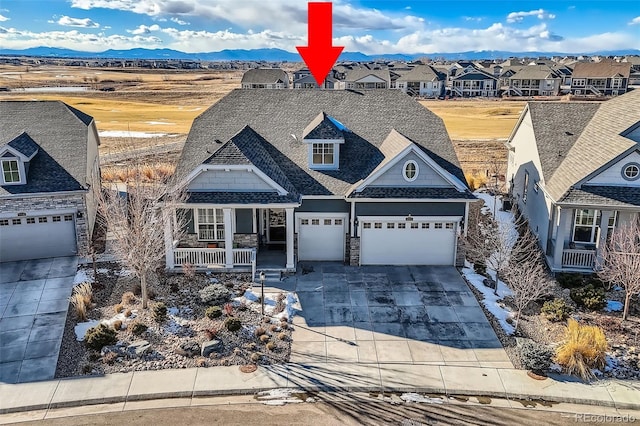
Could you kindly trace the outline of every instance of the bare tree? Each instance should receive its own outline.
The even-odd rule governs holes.
[[[146,310],[148,304],[147,281],[149,274],[161,266],[165,253],[165,230],[164,217],[176,222],[171,225],[171,241],[179,240],[184,229],[184,219],[175,214],[177,208],[185,199],[184,189],[172,184],[168,184],[160,180],[155,180],[149,171],[152,166],[144,163],[141,158],[133,158],[126,166],[127,170],[119,174],[121,182],[110,188],[101,188],[95,192],[99,211],[107,227],[114,235],[114,251],[126,267],[131,270],[140,281],[143,306]]]
[[[637,220],[629,224],[624,225],[615,229],[608,243],[602,248],[597,267],[599,277],[612,284],[618,285],[624,288],[626,293],[622,319],[623,321],[627,319],[631,297],[640,294],[640,224]]]
[[[545,265],[538,255],[514,264],[505,272],[505,277],[509,287],[513,292],[513,302],[517,310],[515,330],[517,332],[520,322],[521,313],[530,303],[538,300],[545,295],[551,290],[553,281],[547,272]]]
[[[495,221],[486,214],[479,212],[475,221],[477,225],[468,229],[468,236],[463,242],[467,257],[476,262],[480,262],[496,272],[496,287],[493,293],[498,294],[498,286],[500,278],[505,276],[511,265],[524,260],[533,256],[538,257],[539,253],[536,237],[528,230],[521,216],[514,212],[515,219],[513,224]],[[518,229],[525,229],[521,236]]]

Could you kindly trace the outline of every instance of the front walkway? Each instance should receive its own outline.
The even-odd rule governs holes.
[[[70,296],[77,267],[77,257],[56,258],[0,263],[0,383],[14,383],[53,379],[55,372],[66,319]]]
[[[293,319],[294,326],[291,363],[312,363],[337,362],[346,363],[375,363],[426,364],[479,367],[513,368],[510,360],[474,296],[455,268],[422,266],[416,267],[352,267],[331,263],[309,263],[299,267],[298,273],[279,283],[272,283],[274,287],[289,288],[296,291],[302,310]]]

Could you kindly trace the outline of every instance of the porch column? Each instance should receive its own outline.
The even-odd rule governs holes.
[[[173,236],[171,214],[167,209],[162,209],[162,216],[164,224],[164,232],[165,254],[165,263],[167,269],[174,269],[173,242]]]
[[[294,208],[285,208],[286,218],[286,255],[287,253],[286,262],[286,269],[295,269],[294,256]]]
[[[225,237],[225,268],[233,268],[233,238],[232,215],[232,208],[224,208],[223,211],[224,235]]]
[[[600,232],[599,238],[597,242],[596,251],[596,264],[600,264],[601,258],[601,249],[606,245],[607,241],[608,226],[609,220],[613,214],[613,211],[601,211]]]
[[[553,261],[553,267],[558,268],[562,268],[562,259],[564,247],[564,243],[566,236],[567,230],[571,224],[570,222],[573,216],[572,214],[573,210],[569,209],[561,208],[560,211],[560,218],[557,232],[555,242],[555,249]]]

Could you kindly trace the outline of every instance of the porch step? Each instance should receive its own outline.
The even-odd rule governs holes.
[[[265,273],[265,283],[272,282],[280,282],[282,277],[283,271],[278,269],[257,269],[254,278],[254,282],[260,283],[260,273],[263,272]]]

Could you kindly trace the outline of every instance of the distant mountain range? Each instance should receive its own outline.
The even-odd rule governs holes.
[[[0,55],[11,56],[27,56],[88,59],[145,59],[217,61],[271,61],[302,62],[301,58],[298,54],[279,49],[255,49],[249,50],[241,49],[225,50],[214,52],[189,53],[168,49],[150,49],[138,48],[127,50],[109,50],[102,52],[88,52],[46,47],[37,47],[21,50],[0,49]],[[453,53],[410,54],[383,54],[369,55],[358,52],[345,52],[340,55],[339,61],[368,61],[380,59],[408,61],[423,57],[436,58],[444,58],[448,60],[463,60],[496,59],[514,57],[528,57],[578,55],[594,55],[613,56],[640,55],[640,50],[634,49],[581,53],[535,52],[481,51],[473,51]]]

